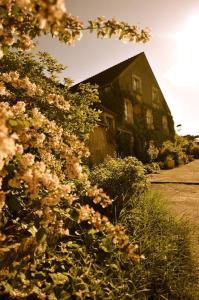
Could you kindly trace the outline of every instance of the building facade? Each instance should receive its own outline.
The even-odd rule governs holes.
[[[149,145],[154,144],[155,147],[161,147],[162,143],[167,140],[173,141],[175,133],[173,119],[171,113],[152,70],[144,53],[141,53],[133,57],[102,72],[81,82],[84,83],[98,84],[101,102],[101,108],[102,112],[101,117],[101,121],[98,127],[91,133],[90,137],[89,146],[91,154],[91,164],[101,163],[107,155],[113,156],[115,153],[121,157],[131,155],[135,156],[144,162],[147,161],[147,152]]]

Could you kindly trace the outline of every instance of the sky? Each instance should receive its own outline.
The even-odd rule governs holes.
[[[199,0],[124,0],[120,1],[116,0],[65,0],[66,6],[68,10],[73,15],[78,16],[87,25],[87,20],[102,16],[109,18],[115,17],[119,20],[127,21],[129,24],[136,25],[142,28],[149,27],[151,31],[151,40],[148,44],[123,43],[115,39],[97,39],[94,33],[90,34],[85,32],[81,40],[76,43],[74,47],[65,45],[50,37],[44,37],[40,38],[38,48],[41,50],[47,51],[57,58],[58,62],[67,65],[68,69],[62,76],[71,78],[77,83],[135,55],[144,51],[167,102],[173,116],[175,125],[182,124],[179,134],[184,135],[188,134],[199,135],[199,33]]]

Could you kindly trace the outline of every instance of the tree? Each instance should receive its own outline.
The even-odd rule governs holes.
[[[99,101],[97,89],[83,84],[79,91],[72,94],[69,90],[69,79],[63,87],[56,78],[56,74],[63,70],[63,66],[59,65],[47,53],[40,53],[37,57],[23,52],[34,45],[33,40],[43,33],[58,37],[63,42],[71,44],[80,37],[84,28],[81,22],[67,12],[64,6],[64,1],[56,0],[41,1],[27,0],[0,0],[1,32],[0,43],[1,47],[0,86],[0,222],[0,293],[6,297],[21,299],[31,297],[38,299],[68,299],[72,296],[79,298],[94,297],[97,284],[87,286],[88,277],[95,278],[97,273],[101,279],[99,267],[101,257],[106,254],[106,260],[110,265],[116,254],[120,256],[120,260],[132,264],[141,258],[136,253],[137,246],[131,243],[122,226],[113,224],[97,211],[100,207],[104,208],[112,203],[111,199],[100,189],[90,183],[86,166],[81,162],[90,154],[84,142],[88,134],[98,119],[98,112],[91,107],[93,103]],[[114,35],[123,40],[147,42],[149,34],[123,22],[98,18],[85,27],[90,31],[96,30],[98,37]],[[107,292],[101,283],[104,298]],[[113,284],[115,275],[109,279]],[[82,121],[85,126],[81,128]]]

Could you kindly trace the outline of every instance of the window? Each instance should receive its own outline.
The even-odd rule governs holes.
[[[105,121],[106,119],[106,124],[108,128],[108,129],[113,130],[114,130],[114,118],[109,116],[106,116]]]
[[[124,116],[125,120],[129,123],[133,123],[133,107],[131,101],[129,99],[125,98],[124,101]]]
[[[168,131],[168,120],[166,116],[163,116],[162,119],[162,125],[164,130],[167,131]]]
[[[146,121],[148,129],[154,129],[153,119],[153,115],[152,111],[148,109],[146,113]]]
[[[101,119],[103,123],[107,128],[107,129],[111,130],[115,130],[115,121],[114,116],[113,116],[110,114],[106,112],[103,112],[101,115]]]
[[[123,157],[128,156],[133,154],[134,146],[134,138],[132,134],[132,131],[120,129],[118,129],[118,134],[117,138],[118,144],[118,153],[120,157]]]
[[[108,144],[110,144],[114,145],[115,143],[115,120],[114,116],[107,112],[105,112],[104,115],[104,119],[106,128],[105,133],[106,131],[106,140]]]
[[[158,88],[154,87],[152,87],[152,100],[153,102],[158,103],[159,101],[159,93]]]
[[[134,92],[141,92],[142,87],[141,84],[141,80],[138,76],[134,75],[132,77],[132,88]]]
[[[114,116],[106,112],[103,112],[100,117],[102,124],[106,126],[109,129],[114,130],[115,128],[115,121]]]

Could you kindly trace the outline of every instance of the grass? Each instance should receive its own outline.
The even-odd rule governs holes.
[[[142,292],[137,291],[137,295],[134,299],[168,299],[175,300],[175,299],[194,300],[199,299],[199,293],[197,290],[197,283],[198,279],[196,273],[196,267],[191,255],[190,246],[190,233],[189,226],[184,221],[180,221],[175,218],[168,209],[167,206],[159,193],[150,191],[138,198],[131,199],[121,213],[121,222],[125,225],[133,243],[139,243],[140,252],[145,255],[145,259],[140,266],[136,266],[133,272],[137,273],[143,281],[144,286],[143,289],[147,291],[144,298]]]

